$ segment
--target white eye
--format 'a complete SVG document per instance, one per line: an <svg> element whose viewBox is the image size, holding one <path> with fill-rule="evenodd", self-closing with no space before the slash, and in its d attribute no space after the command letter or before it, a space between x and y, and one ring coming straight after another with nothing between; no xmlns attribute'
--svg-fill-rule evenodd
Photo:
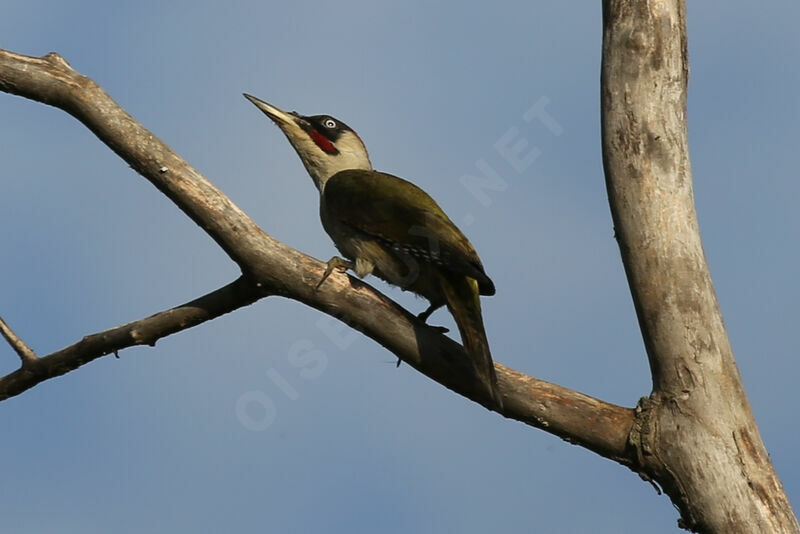
<svg viewBox="0 0 800 534"><path fill-rule="evenodd" d="M323 121L323 123L326 128L332 129L336 128L337 124L333 119L329 118Z"/></svg>

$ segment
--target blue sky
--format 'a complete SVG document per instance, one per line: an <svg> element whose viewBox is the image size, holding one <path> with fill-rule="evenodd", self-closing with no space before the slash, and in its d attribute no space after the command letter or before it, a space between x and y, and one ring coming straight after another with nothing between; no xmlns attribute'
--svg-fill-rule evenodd
<svg viewBox="0 0 800 534"><path fill-rule="evenodd" d="M316 191L286 140L240 93L248 92L286 109L335 115L356 129L367 143L375 168L409 178L431 193L470 237L499 290L483 304L494 357L506 365L628 407L650 390L649 370L613 235L603 180L599 135L600 4L563 3L423 3L295 2L292 6L252 2L69 2L6 0L0 22L0 47L33 56L57 50L230 196L270 234L323 260L335 253L318 220ZM3 489L0 511L9 532L63 533L148 532L541 532L676 532L677 511L632 472L535 429L493 415L419 375L374 343L298 303L274 297L146 348L129 349L4 402ZM696 1L689 6L690 79L689 124L696 199L706 253L745 385L769 452L792 501L800 502L800 471L794 392L800 369L797 352L800 197L796 154L800 73L796 28L800 6L788 0L762 5L736 1L721 7ZM0 93L1 228L0 313L40 355L96 332L189 300L235 279L238 270L206 235L76 121L59 110ZM482 161L493 168L508 186L482 203L460 184L461 176L477 173ZM541 154L521 172L507 164L493 145L511 130ZM292 352L314 349L325 365L309 376L291 365ZM558 124L560 134L522 114L541 101ZM415 312L426 303L373 282ZM18 363L10 348L0 349L0 370L8 372ZM445 311L431 321L452 326Z"/></svg>

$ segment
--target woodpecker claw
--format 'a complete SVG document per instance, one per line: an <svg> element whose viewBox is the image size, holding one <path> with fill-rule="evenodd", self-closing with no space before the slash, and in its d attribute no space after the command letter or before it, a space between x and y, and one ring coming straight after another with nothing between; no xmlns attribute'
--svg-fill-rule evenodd
<svg viewBox="0 0 800 534"><path fill-rule="evenodd" d="M417 318L426 323L430 315L441 306L441 304L437 305L438 304L430 304L428 308L422 312L417 315Z"/></svg>
<svg viewBox="0 0 800 534"><path fill-rule="evenodd" d="M442 306L442 304L430 304L430 306L425 310L417 315L417 318L426 323L431 314ZM442 334L445 334L449 332L448 328L440 326L427 325Z"/></svg>
<svg viewBox="0 0 800 534"><path fill-rule="evenodd" d="M353 262L347 260L337 256L333 256L327 263L326 269L322 277L314 289L319 289L324 282L332 273L334 269L343 273L350 269L354 269L354 265Z"/></svg>

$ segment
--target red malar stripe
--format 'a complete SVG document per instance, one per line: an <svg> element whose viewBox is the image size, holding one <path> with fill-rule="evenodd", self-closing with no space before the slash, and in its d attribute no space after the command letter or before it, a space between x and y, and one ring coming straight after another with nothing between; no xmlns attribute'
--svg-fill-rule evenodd
<svg viewBox="0 0 800 534"><path fill-rule="evenodd" d="M310 129L309 133L313 141L325 152L331 154L335 154L339 152L332 143L323 135L314 129Z"/></svg>

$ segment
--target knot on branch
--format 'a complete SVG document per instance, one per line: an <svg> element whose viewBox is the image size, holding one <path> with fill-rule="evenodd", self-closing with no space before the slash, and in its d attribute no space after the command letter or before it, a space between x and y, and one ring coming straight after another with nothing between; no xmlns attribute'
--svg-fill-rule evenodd
<svg viewBox="0 0 800 534"><path fill-rule="evenodd" d="M53 64L72 70L72 68L68 61L62 56L55 52L51 52L47 54L41 58Z"/></svg>
<svg viewBox="0 0 800 534"><path fill-rule="evenodd" d="M658 494L662 493L661 489L648 472L649 457L654 456L653 442L656 430L653 415L655 402L649 397L640 398L634 411L634 422L628 437L628 446L633 449L634 453L632 456L635 462L632 468L642 479L648 482L654 487Z"/></svg>

